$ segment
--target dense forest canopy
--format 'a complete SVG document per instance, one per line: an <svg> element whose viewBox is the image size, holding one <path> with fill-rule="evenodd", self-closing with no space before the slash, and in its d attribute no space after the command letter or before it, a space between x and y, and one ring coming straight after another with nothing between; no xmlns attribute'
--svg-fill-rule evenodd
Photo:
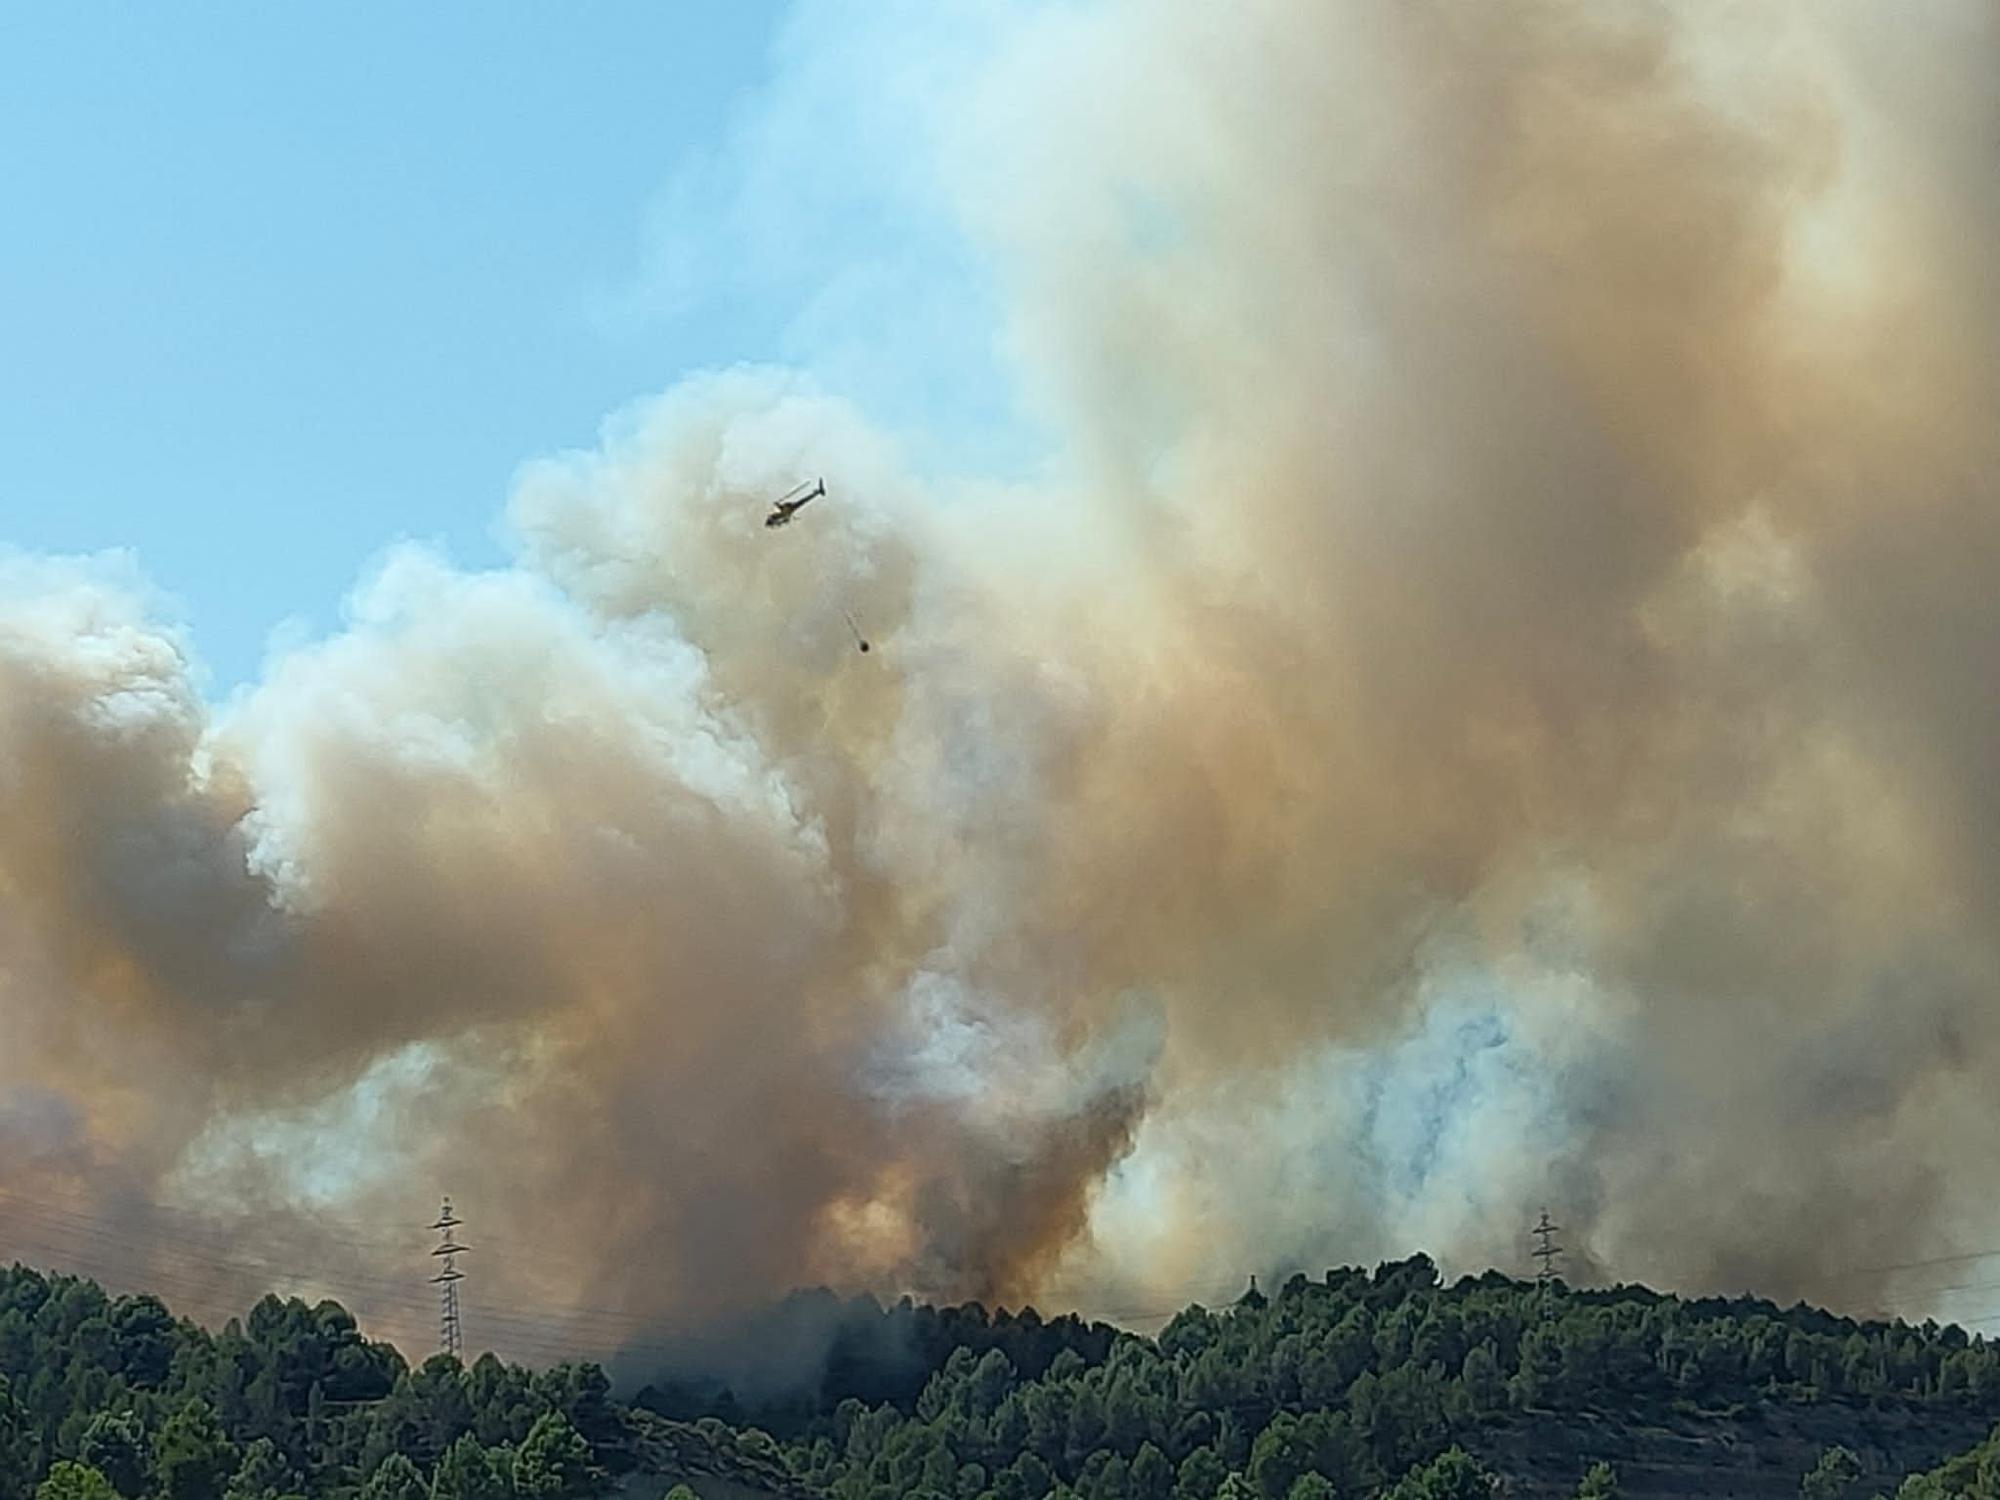
<svg viewBox="0 0 2000 1500"><path fill-rule="evenodd" d="M1689 1300L1628 1286L1593 1291L1525 1284L1495 1273L1445 1286L1426 1257L1338 1271L1218 1310L1189 1306L1152 1340L1069 1317L801 1295L738 1332L814 1365L811 1379L738 1391L725 1378L696 1376L695 1358L621 1402L600 1367L585 1362L532 1372L485 1355L467 1364L441 1354L418 1364L364 1335L342 1307L268 1297L217 1333L193 1325L150 1296L112 1296L92 1282L17 1266L0 1274L0 1500L345 1500L585 1500L616 1488L656 1497L676 1486L848 1500L1193 1500L1388 1495L1395 1500L1470 1500L1503 1482L1475 1453L1494 1426L1562 1412L1716 1413L1823 1407L1992 1421L2000 1415L2000 1348L1955 1327L1862 1321L1751 1298ZM1905 1482L1905 1500L1994 1495L2000 1460L1992 1441ZM1855 1455L1833 1447L1799 1481L1806 1500L1866 1500ZM1581 1494L1611 1500L1619 1477L1601 1464L1575 1476ZM747 1347L716 1369L765 1370Z"/></svg>

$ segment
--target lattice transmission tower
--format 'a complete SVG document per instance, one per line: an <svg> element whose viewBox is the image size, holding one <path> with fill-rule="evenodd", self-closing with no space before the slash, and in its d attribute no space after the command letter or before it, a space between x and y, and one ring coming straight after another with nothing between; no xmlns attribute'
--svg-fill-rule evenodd
<svg viewBox="0 0 2000 1500"><path fill-rule="evenodd" d="M1532 1231L1537 1243L1531 1254L1539 1263L1536 1281L1545 1288L1552 1284L1559 1274L1558 1265L1562 1250L1554 1239L1560 1228L1550 1220L1547 1210L1543 1208L1539 1221Z"/></svg>
<svg viewBox="0 0 2000 1500"><path fill-rule="evenodd" d="M456 1268L456 1255L467 1252L468 1246L457 1243L452 1232L464 1222L453 1214L450 1199L445 1197L439 1219L430 1227L439 1232L441 1243L431 1252L433 1257L442 1259L441 1269L430 1280L440 1288L440 1351L456 1358L462 1358L462 1326L458 1284L465 1275Z"/></svg>

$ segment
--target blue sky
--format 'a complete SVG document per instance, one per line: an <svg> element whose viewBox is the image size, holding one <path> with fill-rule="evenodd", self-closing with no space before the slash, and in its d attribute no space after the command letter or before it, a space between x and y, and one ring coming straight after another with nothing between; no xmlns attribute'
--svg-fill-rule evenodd
<svg viewBox="0 0 2000 1500"><path fill-rule="evenodd" d="M607 413L696 369L743 360L800 362L908 424L949 385L917 358L898 374L866 351L886 287L953 256L948 230L885 198L856 165L818 164L792 241L785 224L787 125L770 101L789 71L839 95L800 55L833 26L824 12L792 25L773 0L704 4L477 5L421 4L11 7L0 33L0 545L65 553L127 548L191 628L215 697L253 676L274 627L324 632L369 559L402 536L437 541L458 562L487 566L505 555L496 525L514 469L537 454L590 443ZM763 160L746 208L745 159Z"/></svg>

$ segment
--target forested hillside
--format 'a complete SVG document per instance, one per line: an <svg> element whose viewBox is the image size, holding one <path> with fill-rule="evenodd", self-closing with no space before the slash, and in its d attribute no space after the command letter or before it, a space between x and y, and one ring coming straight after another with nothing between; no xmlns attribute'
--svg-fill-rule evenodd
<svg viewBox="0 0 2000 1500"><path fill-rule="evenodd" d="M1343 1269L1318 1282L1295 1277L1273 1300L1251 1297L1223 1312L1188 1308L1153 1341L1120 1337L1097 1362L1062 1351L1039 1379L1023 1379L1002 1350L960 1346L906 1409L867 1405L833 1390L830 1416L788 1448L796 1472L844 1497L977 1494L1032 1500L1061 1485L1087 1500L1205 1500L1233 1476L1259 1496L1365 1493L1395 1484L1452 1447L1533 1460L1539 1435L1571 1448L1588 1415L1617 1413L1628 1430L1661 1432L1702 1418L1740 1428L1744 1418L1816 1414L1786 1430L1871 1431L1877 1454L1904 1467L1934 1461L2000 1416L2000 1351L1955 1329L1861 1322L1752 1299L1687 1301L1634 1288L1549 1292L1493 1274L1445 1289L1425 1257L1362 1272Z"/></svg>
<svg viewBox="0 0 2000 1500"><path fill-rule="evenodd" d="M622 1403L594 1364L530 1372L485 1356L468 1365L440 1356L418 1366L362 1335L344 1309L269 1298L218 1333L178 1320L153 1297L111 1297L92 1283L17 1267L0 1275L0 1500L345 1500L581 1500L614 1492L655 1500L677 1485L718 1500L765 1496L949 1500L1294 1500L1384 1494L1392 1500L1475 1500L1502 1484L1518 1494L1761 1495L1860 1500L1907 1485L1906 1500L2000 1499L1994 1443L1980 1441L2000 1413L2000 1350L1955 1328L1862 1322L1755 1300L1684 1300L1637 1289L1545 1290L1493 1274L1447 1287L1419 1256L1369 1273L1346 1269L1217 1311L1189 1307L1152 1340L1069 1319L804 1297L773 1313L717 1371L760 1372L754 1393L682 1369ZM804 1380L771 1377L777 1357Z"/></svg>
<svg viewBox="0 0 2000 1500"><path fill-rule="evenodd" d="M433 1494L453 1500L580 1500L631 1464L625 1422L596 1366L567 1365L532 1373L485 1356L467 1368L441 1357L414 1369L391 1346L365 1340L344 1308L268 1298L216 1335L176 1318L153 1296L110 1297L95 1283L16 1267L0 1274L0 1500L14 1500L52 1486L48 1500L102 1500L156 1495L166 1500L258 1500L358 1491L372 1500L409 1500Z"/></svg>

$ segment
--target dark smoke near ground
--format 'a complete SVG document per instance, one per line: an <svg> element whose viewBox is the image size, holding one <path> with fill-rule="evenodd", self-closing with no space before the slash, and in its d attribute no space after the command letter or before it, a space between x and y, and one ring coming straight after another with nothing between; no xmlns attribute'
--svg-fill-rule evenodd
<svg viewBox="0 0 2000 1500"><path fill-rule="evenodd" d="M510 502L516 564L479 574L404 548L359 589L339 635L283 654L239 700L203 703L185 642L131 580L93 564L16 559L0 581L0 1186L10 1246L226 1303L283 1276L421 1339L423 1236L396 1238L448 1188L475 1223L474 1339L523 1356L640 1342L810 1286L1119 1311L1227 1294L1246 1273L1431 1250L1452 1270L1521 1263L1526 1225L1545 1201L1565 1223L1573 1275L1949 1312L1923 1279L1857 1272L2000 1245L1989 1151L2000 1117L2000 714L2000 18L1981 0L1923 7L1266 2L1066 5L984 17L976 48L806 10L787 55L869 59L901 83L869 97L1001 291L1008 366L1052 445L1034 483L941 472L819 383L774 370L704 375L620 417L596 450L531 465ZM779 548L759 523L767 496L822 471L833 492ZM802 132L777 102L745 173L782 174ZM825 103L809 59L772 96Z"/></svg>
<svg viewBox="0 0 2000 1500"><path fill-rule="evenodd" d="M1090 1366L1104 1361L1117 1332L1105 1322L1086 1323L1072 1314L1045 1320L1031 1309L990 1311L978 1304L938 1308L903 1299L888 1307L867 1295L843 1299L825 1290L796 1293L747 1315L684 1330L674 1343L656 1353L634 1352L621 1362L636 1405L683 1422L713 1415L734 1423L749 1422L779 1436L802 1430L847 1399L911 1410L929 1380L962 1347L975 1359L997 1348L1026 1379L1040 1378L1064 1353Z"/></svg>

